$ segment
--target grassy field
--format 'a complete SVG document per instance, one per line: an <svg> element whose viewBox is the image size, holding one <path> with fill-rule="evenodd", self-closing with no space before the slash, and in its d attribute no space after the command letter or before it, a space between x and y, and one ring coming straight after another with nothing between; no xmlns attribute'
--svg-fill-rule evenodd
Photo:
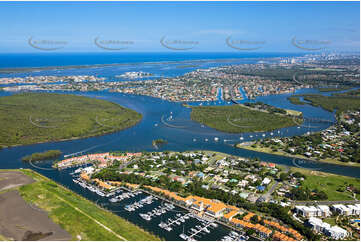
<svg viewBox="0 0 361 242"><path fill-rule="evenodd" d="M317 189L320 191L324 191L327 195L329 201L336 201L353 200L351 193L347 191L341 192L337 191L338 188L343 187L347 184L352 184L356 187L360 187L360 179L349 177L327 173L292 167L291 170L293 172L299 171L307 177L304 181L302 187L308 187L310 190ZM359 193L356 199L360 199Z"/></svg>
<svg viewBox="0 0 361 242"><path fill-rule="evenodd" d="M234 105L230 106L224 106L202 107L192 107L191 118L193 120L223 132L233 133L250 132L256 132L269 131L280 128L296 125L290 116L278 114L272 114L267 112L252 110L246 107L239 105Z"/></svg>
<svg viewBox="0 0 361 242"><path fill-rule="evenodd" d="M324 217L323 222L325 222L331 225L332 226L338 225L336 223L336 218L334 217L330 217L332 218L325 218Z"/></svg>
<svg viewBox="0 0 361 242"><path fill-rule="evenodd" d="M91 98L72 95L53 94L43 93L24 93L0 98L0 146L24 145L28 144L62 140L93 136L99 135L124 129L132 126L139 122L142 117L139 113L121 106L117 104L102 100Z"/></svg>
<svg viewBox="0 0 361 242"><path fill-rule="evenodd" d="M21 195L26 201L35 205L48 212L50 218L64 229L71 234L74 240L92 240L90 241L105 240L160 240L156 237L133 224L97 206L91 202L72 192L66 189L54 182L30 170L21 170L26 174L34 178L37 182L23 186L19 190Z"/></svg>

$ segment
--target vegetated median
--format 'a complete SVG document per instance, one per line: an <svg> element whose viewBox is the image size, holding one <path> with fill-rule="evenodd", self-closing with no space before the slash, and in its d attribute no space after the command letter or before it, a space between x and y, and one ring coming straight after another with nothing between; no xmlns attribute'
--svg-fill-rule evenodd
<svg viewBox="0 0 361 242"><path fill-rule="evenodd" d="M237 104L239 105L225 106L199 107L192 107L191 119L215 129L224 132L232 133L253 132L264 132L286 127L298 125L294 121L294 117L301 117L299 116L295 116L289 115L287 111L267 105L266 106L268 107L262 110L248 106ZM263 106L265 104L258 104Z"/></svg>
<svg viewBox="0 0 361 242"><path fill-rule="evenodd" d="M45 160L55 158L61 155L63 153L59 150L49 150L47 151L34 153L30 155L24 156L22 159L22 161L26 162L35 161Z"/></svg>
<svg viewBox="0 0 361 242"><path fill-rule="evenodd" d="M107 241L129 240L133 241L137 240L146 241L150 241L159 240L159 238L118 216L100 207L49 179L31 170L20 170L37 181L36 182L20 187L19 191L24 200L48 212L50 218L64 229L71 234L73 240L86 240L94 241L98 240Z"/></svg>
<svg viewBox="0 0 361 242"><path fill-rule="evenodd" d="M4 147L56 141L73 139L101 135L125 129L135 125L141 120L142 115L137 112L114 103L103 100L73 95L46 93L23 93L10 96L0 97L0 146Z"/></svg>

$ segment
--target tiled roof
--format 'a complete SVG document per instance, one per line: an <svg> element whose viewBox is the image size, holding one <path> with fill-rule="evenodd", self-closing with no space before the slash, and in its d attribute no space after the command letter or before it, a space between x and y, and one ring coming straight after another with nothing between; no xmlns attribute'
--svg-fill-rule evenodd
<svg viewBox="0 0 361 242"><path fill-rule="evenodd" d="M231 210L231 211L225 214L224 217L227 219L229 219L234 216L238 214L238 210Z"/></svg>

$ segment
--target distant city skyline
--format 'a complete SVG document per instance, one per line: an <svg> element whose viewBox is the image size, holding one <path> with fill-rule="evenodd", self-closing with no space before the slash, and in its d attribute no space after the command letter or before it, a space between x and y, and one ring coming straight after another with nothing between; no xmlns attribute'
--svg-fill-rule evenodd
<svg viewBox="0 0 361 242"><path fill-rule="evenodd" d="M360 41L360 2L354 2L76 2L0 2L0 34L0 53L14 53L29 52L33 53L50 52L165 52L181 51L202 52L300 52L311 53L317 51L324 51L346 52L359 51Z"/></svg>

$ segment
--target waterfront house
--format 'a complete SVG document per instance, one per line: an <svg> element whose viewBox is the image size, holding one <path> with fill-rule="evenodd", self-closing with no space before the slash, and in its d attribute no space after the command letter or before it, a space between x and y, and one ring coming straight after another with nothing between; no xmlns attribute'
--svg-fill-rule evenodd
<svg viewBox="0 0 361 242"><path fill-rule="evenodd" d="M86 181L90 181L90 178L87 173L83 172L80 174L80 176L81 178Z"/></svg>
<svg viewBox="0 0 361 242"><path fill-rule="evenodd" d="M211 202L207 208L206 207L205 214L206 214L212 217L218 218L222 216L223 214L223 210L224 212L227 207L226 205L220 202L219 203L215 202Z"/></svg>
<svg viewBox="0 0 361 242"><path fill-rule="evenodd" d="M292 237L296 239L297 240L302 240L303 238L303 237L300 233L295 230L291 228L288 228L279 224L278 222L267 220L263 220L264 224L265 224L282 232L285 233L292 235Z"/></svg>
<svg viewBox="0 0 361 242"><path fill-rule="evenodd" d="M286 235L283 235L285 234L278 232L280 231L275 231L275 232L272 237L273 240L282 241L295 241L294 239Z"/></svg>
<svg viewBox="0 0 361 242"><path fill-rule="evenodd" d="M235 209L233 209L225 213L224 214L222 218L220 219L227 222L228 222L232 220L234 216L235 216L241 212L238 209L238 208Z"/></svg>

